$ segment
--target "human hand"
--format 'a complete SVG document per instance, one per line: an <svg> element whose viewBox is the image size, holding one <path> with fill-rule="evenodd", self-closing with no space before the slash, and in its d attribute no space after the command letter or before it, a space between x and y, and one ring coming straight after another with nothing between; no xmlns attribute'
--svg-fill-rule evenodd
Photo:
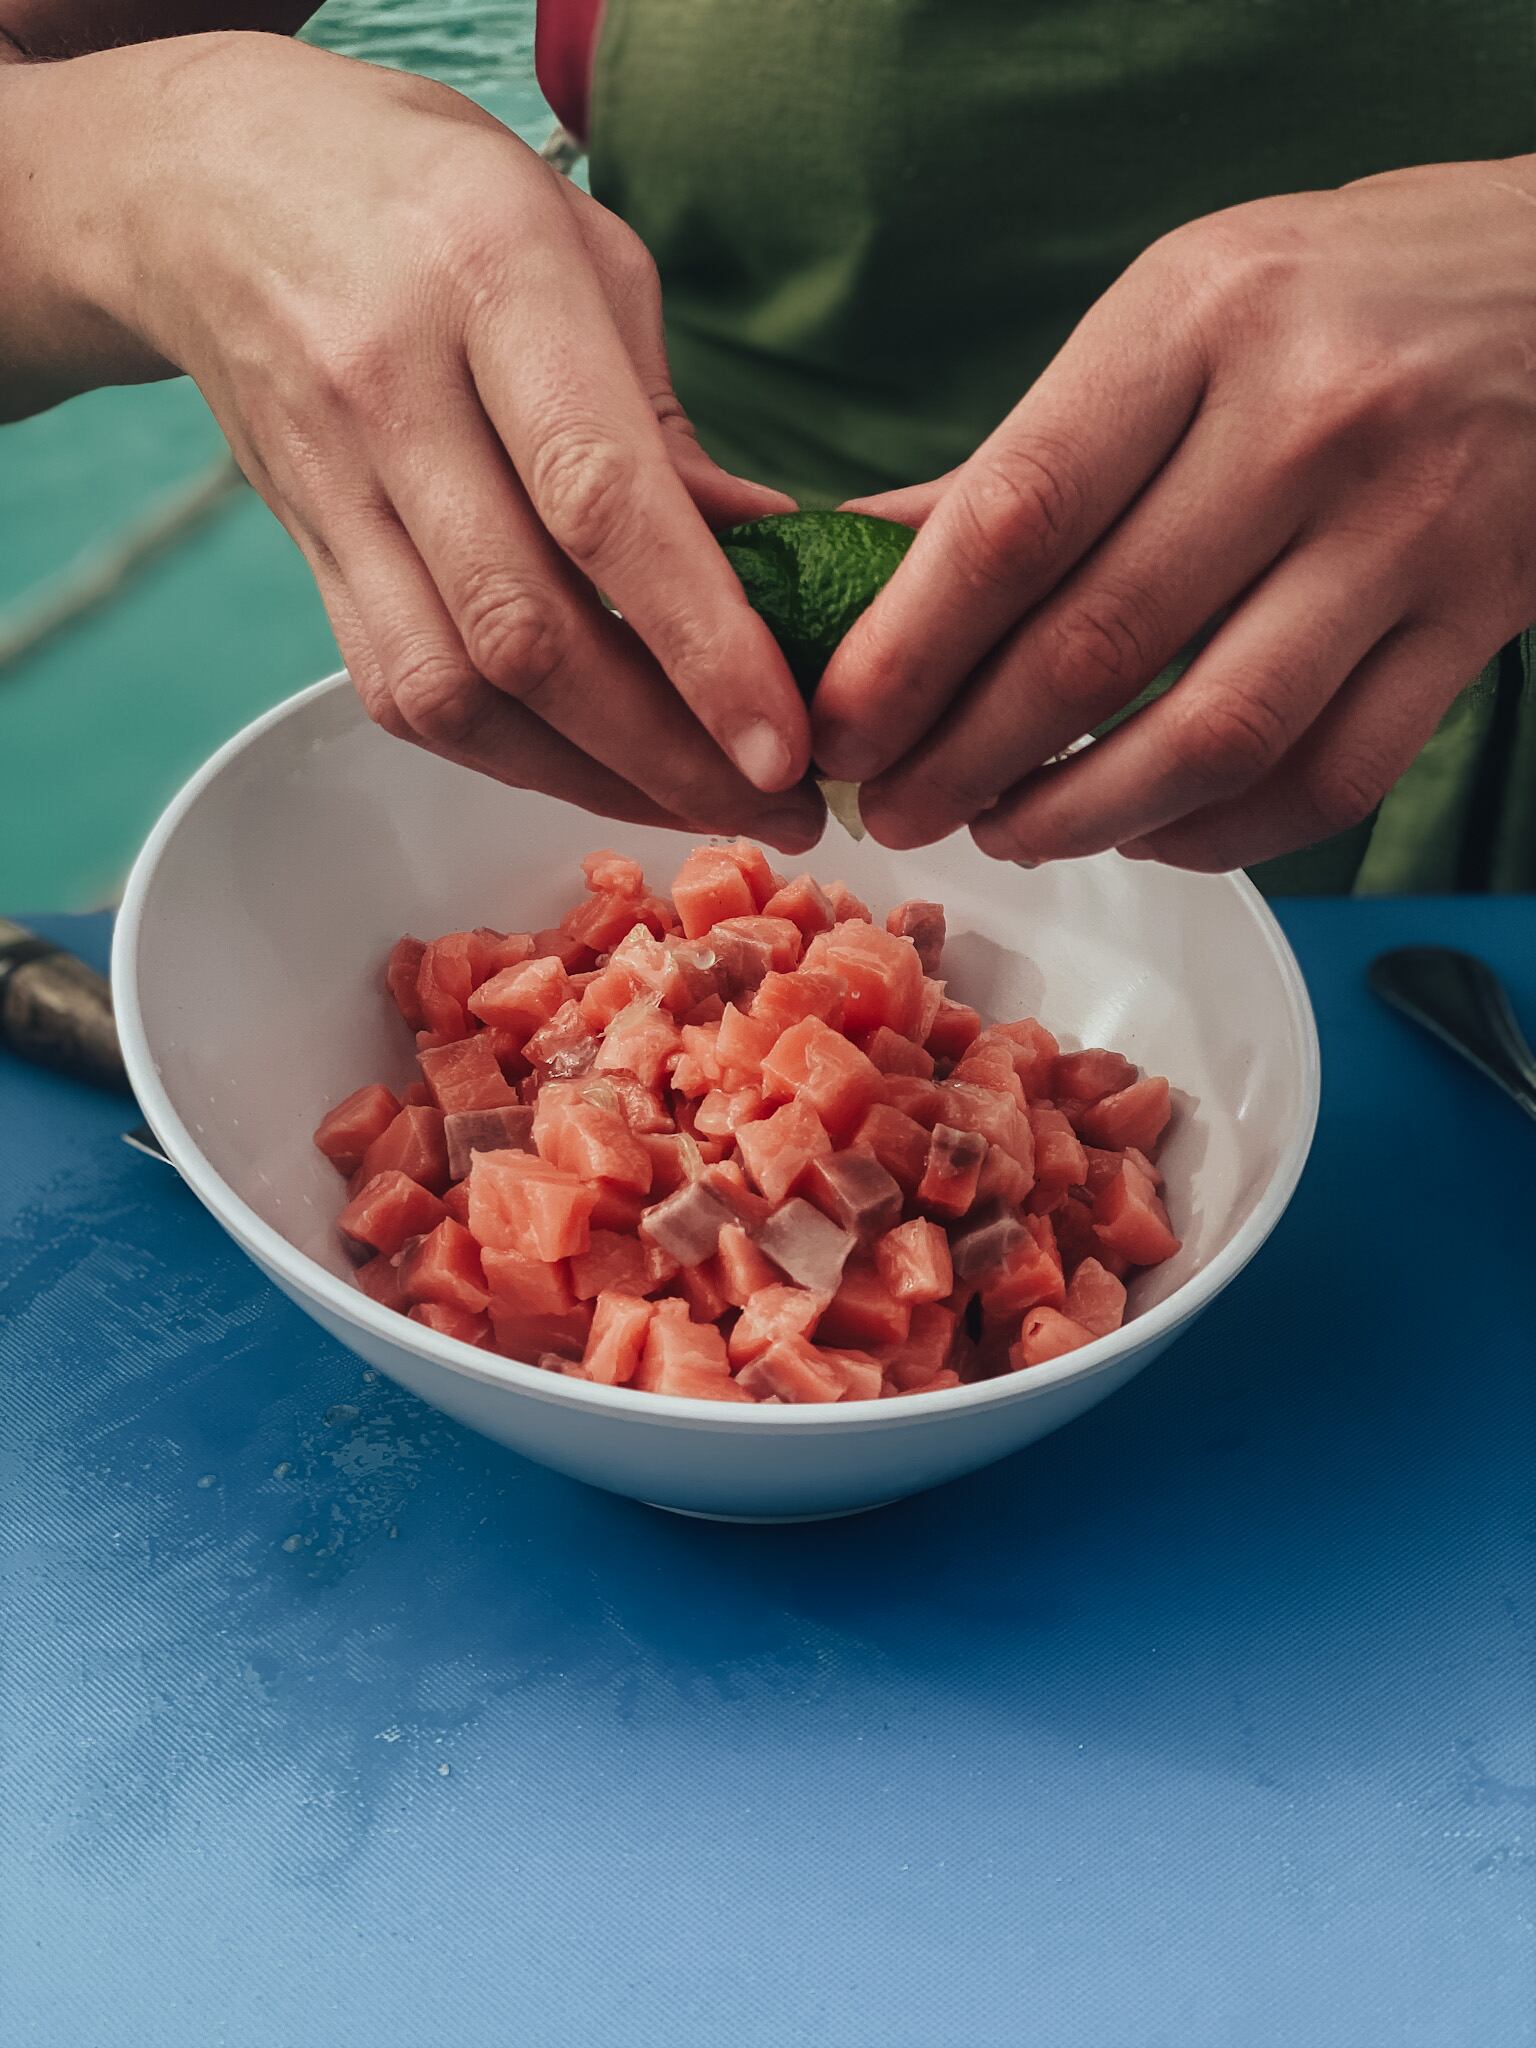
<svg viewBox="0 0 1536 2048"><path fill-rule="evenodd" d="M864 781L863 812L871 833L893 847L924 844L966 823L987 854L1030 863L1117 847L1192 868L1227 870L1306 845L1365 819L1431 735L1448 705L1509 636L1536 621L1536 158L1399 171L1333 191L1260 201L1194 223L1155 245L1099 300L1030 392L966 465L938 481L854 506L923 527L904 562L834 655L816 699L816 756L830 773ZM1041 765L1134 700L1184 648L1214 627L1178 684L1094 746L1057 765Z"/></svg>
<svg viewBox="0 0 1536 2048"><path fill-rule="evenodd" d="M64 171L47 151L52 228L85 237L81 293L101 319L196 380L248 476L309 559L347 663L372 716L390 731L514 784L536 787L621 818L750 831L789 851L809 847L821 828L820 800L805 786L809 721L773 638L750 608L708 528L789 508L788 499L720 472L695 442L668 382L654 269L637 238L490 117L448 89L264 35L197 36L7 73L7 115L41 134L50 114L81 159ZM62 123L71 72L75 119Z"/></svg>

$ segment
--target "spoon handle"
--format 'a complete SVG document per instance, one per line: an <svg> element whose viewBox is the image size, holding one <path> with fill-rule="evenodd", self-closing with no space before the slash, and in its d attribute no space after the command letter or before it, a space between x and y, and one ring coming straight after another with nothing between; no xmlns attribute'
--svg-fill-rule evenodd
<svg viewBox="0 0 1536 2048"><path fill-rule="evenodd" d="M1387 952L1372 962L1367 979L1377 995L1449 1045L1511 1096L1526 1113L1536 1120L1536 1061L1516 1019L1502 982L1483 961L1465 953L1441 947L1410 947Z"/></svg>

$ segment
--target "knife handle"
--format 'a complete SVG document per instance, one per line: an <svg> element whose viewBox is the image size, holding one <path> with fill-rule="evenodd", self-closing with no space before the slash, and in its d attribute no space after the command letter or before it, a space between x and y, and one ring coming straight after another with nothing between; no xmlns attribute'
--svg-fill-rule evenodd
<svg viewBox="0 0 1536 2048"><path fill-rule="evenodd" d="M130 1091L115 1027L107 979L65 949L8 920L0 919L0 1043L18 1055L94 1085L126 1094Z"/></svg>

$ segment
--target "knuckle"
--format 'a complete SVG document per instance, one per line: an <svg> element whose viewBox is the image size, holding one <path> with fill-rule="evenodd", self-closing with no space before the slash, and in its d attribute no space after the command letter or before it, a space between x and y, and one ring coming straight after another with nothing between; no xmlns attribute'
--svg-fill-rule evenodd
<svg viewBox="0 0 1536 2048"><path fill-rule="evenodd" d="M636 468L634 456L611 436L594 426L568 427L550 436L533 459L529 481L532 496L548 531L565 552L581 565L600 556L627 522L635 490Z"/></svg>
<svg viewBox="0 0 1536 2048"><path fill-rule="evenodd" d="M1153 627L1148 604L1136 596L1096 593L1092 597L1062 605L1051 624L1048 669L1070 689L1094 695L1105 691L1130 690L1149 680L1157 665L1152 655Z"/></svg>
<svg viewBox="0 0 1536 2048"><path fill-rule="evenodd" d="M997 774L989 775L983 763L971 766L957 762L946 762L925 768L922 779L925 810L967 823L996 803L1007 771L1000 766Z"/></svg>
<svg viewBox="0 0 1536 2048"><path fill-rule="evenodd" d="M370 721L393 738L406 739L416 736L380 678L351 671L354 687Z"/></svg>
<svg viewBox="0 0 1536 2048"><path fill-rule="evenodd" d="M1329 837L1358 826L1373 814L1389 785L1390 777L1379 762L1361 753L1334 752L1312 764L1302 778L1302 793L1315 838Z"/></svg>
<svg viewBox="0 0 1536 2048"><path fill-rule="evenodd" d="M552 608L541 593L524 585L483 580L460 605L460 626L467 653L476 672L510 695L532 705L543 696L560 669L563 661L563 636Z"/></svg>
<svg viewBox="0 0 1536 2048"><path fill-rule="evenodd" d="M462 666L439 650L422 649L403 656L396 664L392 680L392 693L396 706L413 733L430 745L467 750L472 745L481 717L475 698L474 680Z"/></svg>
<svg viewBox="0 0 1536 2048"><path fill-rule="evenodd" d="M1062 541L1075 525L1082 496L1074 484L1069 461L1050 446L1039 442L1030 448L1015 448L984 463L956 498L956 552L963 575L979 590L1011 589L1034 559Z"/></svg>
<svg viewBox="0 0 1536 2048"><path fill-rule="evenodd" d="M1288 738L1283 718L1263 692L1228 688L1218 696L1192 695L1183 717L1182 754L1207 784L1217 791L1242 788L1269 770L1285 751Z"/></svg>

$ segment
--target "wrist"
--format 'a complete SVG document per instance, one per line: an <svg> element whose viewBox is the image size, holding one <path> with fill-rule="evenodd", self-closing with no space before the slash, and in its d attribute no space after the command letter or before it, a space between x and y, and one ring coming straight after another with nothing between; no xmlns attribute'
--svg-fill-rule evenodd
<svg viewBox="0 0 1536 2048"><path fill-rule="evenodd" d="M113 67L126 69L139 51L117 51L54 62L28 60L9 43L0 49L0 271L7 283L0 305L0 416L17 416L103 383L143 381L173 373L136 327L131 315L131 273L123 227L121 166L112 162L118 80Z"/></svg>

